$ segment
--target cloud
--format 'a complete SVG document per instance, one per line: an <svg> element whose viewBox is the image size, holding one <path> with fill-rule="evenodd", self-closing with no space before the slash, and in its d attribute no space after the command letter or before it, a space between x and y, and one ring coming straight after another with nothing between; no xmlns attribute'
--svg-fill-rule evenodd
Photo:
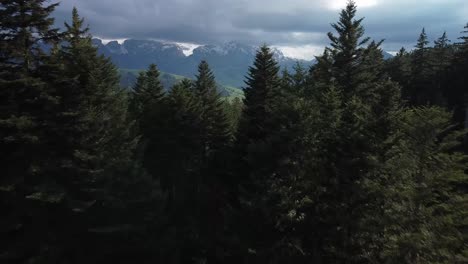
<svg viewBox="0 0 468 264"><path fill-rule="evenodd" d="M275 46L273 47L277 48L287 57L306 60L310 60L314 59L314 56L318 55L323 53L323 46L319 45L301 45L299 46Z"/></svg>
<svg viewBox="0 0 468 264"><path fill-rule="evenodd" d="M302 50L304 55L307 47L313 48L313 53L320 53L318 48L327 45L326 32L332 30L329 24L338 20L339 9L345 6L347 0L170 0L67 0L62 2L54 14L58 25L71 18L71 10L74 5L90 25L94 35L107 39L139 38L144 39L161 39L170 41L199 44L224 42L233 40L256 45L264 43L282 47L288 52L293 53ZM402 45L411 49L423 26L433 40L446 31L451 39L456 39L468 19L468 5L465 0L356 0L358 7L358 17L365 17L364 24L368 36L377 39L385 39L384 50L398 50Z"/></svg>

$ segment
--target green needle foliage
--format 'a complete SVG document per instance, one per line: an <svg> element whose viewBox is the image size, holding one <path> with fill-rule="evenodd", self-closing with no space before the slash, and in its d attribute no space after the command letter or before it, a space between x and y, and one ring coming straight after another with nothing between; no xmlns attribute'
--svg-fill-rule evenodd
<svg viewBox="0 0 468 264"><path fill-rule="evenodd" d="M357 18L357 5L350 0L328 35L330 44L309 70L299 63L290 71L280 69L271 49L265 45L259 47L253 65L247 69L244 98L222 98L213 72L206 61L201 61L194 80L183 79L165 92L158 67L154 63L139 74L133 89L126 91L119 87L119 74L110 59L99 55L84 19L73 8L71 20L60 33L53 25L52 13L57 5L41 0L4 0L0 5L0 263L287 263L399 264L432 263L467 263L468 170L467 109L468 24L457 43L451 43L446 32L431 44L424 28L413 51L401 49L395 57L385 60L381 46L383 42L366 37L362 18Z"/></svg>

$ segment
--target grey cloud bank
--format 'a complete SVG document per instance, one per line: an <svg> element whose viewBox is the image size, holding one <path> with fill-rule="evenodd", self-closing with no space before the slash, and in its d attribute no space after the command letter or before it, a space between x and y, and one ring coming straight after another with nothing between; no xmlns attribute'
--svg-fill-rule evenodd
<svg viewBox="0 0 468 264"><path fill-rule="evenodd" d="M295 49L299 52L306 47L324 47L327 43L326 32L331 30L330 24L338 19L339 7L345 6L346 0L291 0L287 1L273 0L136 0L63 0L55 13L56 21L59 26L71 17L71 10L75 5L91 27L93 35L108 39L136 38L143 39L159 39L171 41L196 43L200 44L225 42L233 40L248 44L257 45L263 43ZM468 0L358 0L358 16L365 17L364 23L367 35L378 40L385 39L384 49L391 51L397 50L402 46L412 48L423 26L433 40L446 31L451 39L455 40L468 20Z"/></svg>

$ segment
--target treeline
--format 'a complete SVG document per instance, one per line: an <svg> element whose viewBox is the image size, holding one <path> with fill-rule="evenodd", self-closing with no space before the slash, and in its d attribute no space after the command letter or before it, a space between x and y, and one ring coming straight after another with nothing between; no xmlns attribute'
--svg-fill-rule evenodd
<svg viewBox="0 0 468 264"><path fill-rule="evenodd" d="M468 263L467 136L463 129L467 110L468 36L461 37L459 43L450 44L445 34L430 48L424 30L414 51L403 51L387 62L383 58L380 43L365 37L362 19L356 19L356 5L350 1L329 35L330 45L312 68L306 69L298 64L293 73L281 71L268 46L261 46L247 74L244 100L227 101L219 96L213 74L206 62L200 62L196 80L183 80L167 92L162 88L157 67L153 65L140 74L132 92L119 87L118 71L108 58L98 55L83 19L73 10L72 22L61 32L53 26L52 13L57 4L48 5L45 0L5 0L0 6L0 263L368 263ZM45 43L53 47L48 53L41 50Z"/></svg>

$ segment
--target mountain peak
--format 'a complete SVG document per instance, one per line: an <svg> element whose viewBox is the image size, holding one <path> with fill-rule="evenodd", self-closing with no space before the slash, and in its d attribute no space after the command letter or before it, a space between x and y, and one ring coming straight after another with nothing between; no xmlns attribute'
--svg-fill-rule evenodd
<svg viewBox="0 0 468 264"><path fill-rule="evenodd" d="M230 41L222 44L214 45L215 44L204 45L197 48L194 51L195 54L208 54L212 55L225 56L235 54L243 54L250 55L255 53L255 49L254 47L243 44L234 41Z"/></svg>

